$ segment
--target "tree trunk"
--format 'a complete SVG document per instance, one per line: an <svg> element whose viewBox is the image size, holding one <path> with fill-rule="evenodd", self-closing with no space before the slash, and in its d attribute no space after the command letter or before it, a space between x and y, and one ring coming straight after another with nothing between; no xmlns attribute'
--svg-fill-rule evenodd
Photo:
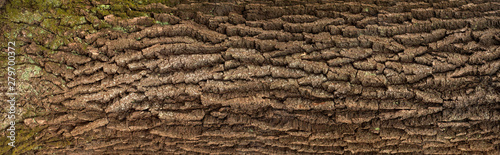
<svg viewBox="0 0 500 155"><path fill-rule="evenodd" d="M16 147L9 147L8 95L4 93L2 103L3 113L1 145L1 154L72 154L213 154L396 154L500 154L500 3L477 0L472 2L439 0L421 2L382 0L355 0L351 2L328 0L284 0L264 1L260 0L180 1L156 0L57 0L46 2L21 0L6 2L1 11L2 91L8 93L8 42L15 42L17 79L16 93Z"/></svg>

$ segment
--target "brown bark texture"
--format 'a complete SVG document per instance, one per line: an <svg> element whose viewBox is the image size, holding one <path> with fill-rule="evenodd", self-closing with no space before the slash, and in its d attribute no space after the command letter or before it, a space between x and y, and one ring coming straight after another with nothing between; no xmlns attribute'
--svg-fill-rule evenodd
<svg viewBox="0 0 500 155"><path fill-rule="evenodd" d="M272 0L167 1L109 0L57 0L41 3L8 1L2 8L2 61L2 93L7 91L7 41L16 41L18 78L17 147L8 147L7 131L2 133L2 154L276 154L500 154L500 5L499 1L477 0L464 1L446 0L346 0ZM9 127L6 110L2 114L2 131ZM8 108L7 97L3 93L2 109Z"/></svg>

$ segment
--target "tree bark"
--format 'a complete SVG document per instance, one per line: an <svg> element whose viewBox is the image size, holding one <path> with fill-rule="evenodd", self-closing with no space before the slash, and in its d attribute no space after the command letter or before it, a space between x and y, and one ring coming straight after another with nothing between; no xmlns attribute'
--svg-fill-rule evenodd
<svg viewBox="0 0 500 155"><path fill-rule="evenodd" d="M384 0L380 1L362 0L343 2L330 0L294 1L227 0L221 1L137 1L117 0L105 1L58 0L42 3L27 1L10 1L2 7L2 39L2 89L7 93L7 42L16 41L17 97L17 147L9 147L8 131L2 134L2 154L61 154L252 154L499 154L500 146L500 28L500 3L477 0L470 3L444 0L417 2ZM7 131L8 126L7 112L3 112L2 130ZM2 108L9 106L3 93Z"/></svg>

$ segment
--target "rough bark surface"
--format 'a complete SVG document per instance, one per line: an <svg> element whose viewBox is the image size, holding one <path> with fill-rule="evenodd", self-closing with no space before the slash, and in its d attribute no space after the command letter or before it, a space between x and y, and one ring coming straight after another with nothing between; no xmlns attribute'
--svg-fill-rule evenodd
<svg viewBox="0 0 500 155"><path fill-rule="evenodd" d="M168 6L159 2L138 6L122 5L133 9L127 11L116 9L117 2L92 1L81 2L82 6L77 7L51 6L79 15L69 19L43 16L29 20L9 19L10 24L2 28L5 32L13 30L15 25L26 25L15 38L21 42L21 64L30 70L24 82L30 86L21 100L22 107L34 106L33 114L25 114L19 122L37 133L20 142L26 148L6 149L4 153L20 152L31 153L154 154L325 154L500 154L500 2L478 0L466 1L431 0L427 1L378 0L340 2L331 0L293 1L282 0L218 1L185 2ZM147 13L136 17L135 13ZM7 11L12 4L6 4Z"/></svg>

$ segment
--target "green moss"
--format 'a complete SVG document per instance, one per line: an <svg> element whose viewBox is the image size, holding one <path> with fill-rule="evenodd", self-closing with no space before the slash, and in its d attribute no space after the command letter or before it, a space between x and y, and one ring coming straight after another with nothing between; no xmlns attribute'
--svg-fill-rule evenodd
<svg viewBox="0 0 500 155"><path fill-rule="evenodd" d="M127 11L127 16L134 18L132 17L141 17L145 16L149 17L149 13L136 11L130 10Z"/></svg>
<svg viewBox="0 0 500 155"><path fill-rule="evenodd" d="M41 52L41 53L54 54L58 52L56 51L51 50L39 45L37 45L37 49L38 47Z"/></svg>
<svg viewBox="0 0 500 155"><path fill-rule="evenodd" d="M90 15L89 17L88 15L88 19L91 24L96 25L94 24L99 24L101 22L98 17Z"/></svg>
<svg viewBox="0 0 500 155"><path fill-rule="evenodd" d="M32 6L32 1L28 0L20 0L16 1L10 1L10 4L14 6L21 7L23 7L28 8Z"/></svg>
<svg viewBox="0 0 500 155"><path fill-rule="evenodd" d="M34 39L32 40L38 44L40 44L46 41L47 40L47 36L44 35L45 31L44 29L37 26L30 26L32 25L25 27L24 29L27 33L31 33L32 35L28 38Z"/></svg>
<svg viewBox="0 0 500 155"><path fill-rule="evenodd" d="M60 7L62 4L63 3L59 0L37 0L39 1L38 4L39 4L43 7L48 8L52 8L50 7L55 8Z"/></svg>
<svg viewBox="0 0 500 155"><path fill-rule="evenodd" d="M19 138L16 138L16 143L17 141L18 145L13 151L13 154L21 154L32 150L37 147L40 147L42 143L38 141L34 140L34 136L39 135L37 134L48 126L40 126L33 128L23 127L18 130L18 134Z"/></svg>
<svg viewBox="0 0 500 155"><path fill-rule="evenodd" d="M166 22L155 21L155 23L162 25L170 25L168 24L170 23Z"/></svg>
<svg viewBox="0 0 500 155"><path fill-rule="evenodd" d="M96 21L98 21L98 22L94 22L92 26L93 26L94 30L97 29L97 30L106 28L110 28L113 26L103 21L98 20L98 18L96 18ZM89 32L91 32L90 30Z"/></svg>
<svg viewBox="0 0 500 155"><path fill-rule="evenodd" d="M5 38L11 40L18 39L21 30L25 28L26 24L32 25L39 23L43 29L36 32L32 31L32 35L28 36L33 38L37 44L41 44L45 41L40 38L37 38L37 34L42 35L45 40L48 33L44 30L47 30L59 36L66 36L65 32L70 29L74 29L79 30L80 28L90 33L96 32L95 29L112 28L111 25L103 21L103 17L110 14L127 19L135 17L148 16L151 11L159 11L157 10L151 10L137 11L139 7L155 3L161 3L170 6L178 3L179 1L172 2L169 0L119 0L113 1L109 4L93 6L94 7L89 8L87 2L83 0L70 0L66 1L62 0L20 0L16 1L12 1L5 6L6 14L1 14L0 22L7 23L10 31L3 33ZM55 48L61 45L60 40L56 40L45 47ZM81 10L87 11L89 13L85 18ZM86 25L90 21L93 25ZM90 18L87 22L86 17ZM159 23L165 25L168 23Z"/></svg>
<svg viewBox="0 0 500 155"><path fill-rule="evenodd" d="M45 19L45 21L44 19L40 25L42 28L52 31L50 32L55 32L57 33L58 31L62 31L59 27L59 20L55 19Z"/></svg>
<svg viewBox="0 0 500 155"><path fill-rule="evenodd" d="M65 26L74 27L75 25L79 25L84 24L87 22L85 18L86 17L80 16L67 16L61 19L61 25Z"/></svg>
<svg viewBox="0 0 500 155"><path fill-rule="evenodd" d="M40 74L41 68L38 66L34 66L32 70L34 75Z"/></svg>
<svg viewBox="0 0 500 155"><path fill-rule="evenodd" d="M106 16L110 14L112 13L108 10L103 10L97 9L96 11L97 15L99 15L102 19L105 15Z"/></svg>
<svg viewBox="0 0 500 155"><path fill-rule="evenodd" d="M12 22L20 22L30 24L30 25L33 24L41 22L43 18L41 14L37 11L33 12L27 11L21 11L16 9L10 8L6 8L7 16Z"/></svg>
<svg viewBox="0 0 500 155"><path fill-rule="evenodd" d="M5 141L3 145L1 146L0 147L0 153L3 154L8 154L8 152L13 148L10 146L8 146L8 141L11 141L9 140L4 136L1 138L0 139L1 141Z"/></svg>
<svg viewBox="0 0 500 155"><path fill-rule="evenodd" d="M60 19L60 16L65 15L70 15L70 13L69 13L64 9L58 8L54 9L56 10L56 15L60 15L59 16L55 16L54 18L58 18L59 17Z"/></svg>
<svg viewBox="0 0 500 155"><path fill-rule="evenodd" d="M21 24L9 22L6 22L6 27L9 28L9 31L3 32L3 36L9 41L18 40L18 36L21 34L21 30L22 30L28 26L25 24ZM7 46L7 44L4 45ZM0 26L2 26L1 24ZM16 43L17 45L17 42Z"/></svg>
<svg viewBox="0 0 500 155"><path fill-rule="evenodd" d="M91 26L93 25L86 24L84 25L79 25L75 27L72 28L75 30L77 30L89 32L93 30L96 30Z"/></svg>
<svg viewBox="0 0 500 155"><path fill-rule="evenodd" d="M44 144L42 142L35 140L35 136L36 136L43 130L48 127L47 125L43 126L39 126L32 128L31 128L24 126L16 125L16 141L15 143L16 147L11 147L6 144L11 141L5 136L0 137L0 143L2 143L2 145L0 148L0 154L23 154L31 150L43 148L42 144ZM15 124L20 123L19 121Z"/></svg>
<svg viewBox="0 0 500 155"><path fill-rule="evenodd" d="M28 65L26 66L28 67L24 68L24 72L21 75L21 79L27 81L32 77L36 75L39 75L41 70L43 70L38 66L32 65Z"/></svg>
<svg viewBox="0 0 500 155"><path fill-rule="evenodd" d="M118 31L120 31L126 33L127 31L128 30L123 27L117 26L118 27L114 27L111 29Z"/></svg>
<svg viewBox="0 0 500 155"><path fill-rule="evenodd" d="M178 4L178 1L162 0L134 0L132 1L138 4L141 4L145 5L155 3L160 3L164 4L168 6L172 6L173 5Z"/></svg>
<svg viewBox="0 0 500 155"><path fill-rule="evenodd" d="M105 10L109 10L110 9L110 5L99 5L98 8Z"/></svg>
<svg viewBox="0 0 500 155"><path fill-rule="evenodd" d="M45 46L53 50L55 50L59 48L61 46L65 44L68 44L69 42L69 40L65 38L61 37L58 37L54 39Z"/></svg>
<svg viewBox="0 0 500 155"><path fill-rule="evenodd" d="M27 56L25 56L29 63L33 64L37 64L36 63L31 57Z"/></svg>
<svg viewBox="0 0 500 155"><path fill-rule="evenodd" d="M115 5L112 5L111 8L112 11L118 11L123 12L127 10L128 10L128 6L119 4Z"/></svg>
<svg viewBox="0 0 500 155"><path fill-rule="evenodd" d="M25 44L25 42L23 41L16 41L16 44L19 46L24 46Z"/></svg>

